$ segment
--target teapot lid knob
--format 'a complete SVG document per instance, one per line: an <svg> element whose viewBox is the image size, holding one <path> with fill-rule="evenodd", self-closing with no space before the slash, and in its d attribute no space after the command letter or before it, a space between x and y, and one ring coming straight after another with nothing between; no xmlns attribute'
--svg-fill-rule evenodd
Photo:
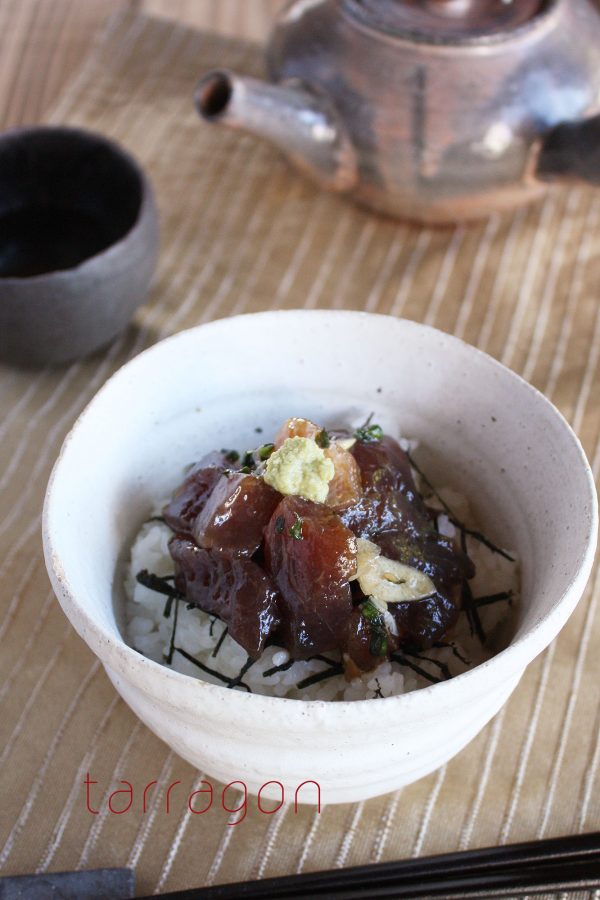
<svg viewBox="0 0 600 900"><path fill-rule="evenodd" d="M451 42L498 35L521 27L553 5L552 0L343 0L344 9L355 19L367 26L396 36L436 42Z"/></svg>

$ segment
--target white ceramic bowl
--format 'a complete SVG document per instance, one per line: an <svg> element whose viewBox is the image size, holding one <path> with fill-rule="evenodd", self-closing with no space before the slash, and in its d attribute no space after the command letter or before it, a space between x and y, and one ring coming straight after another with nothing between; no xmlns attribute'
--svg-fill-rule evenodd
<svg viewBox="0 0 600 900"><path fill-rule="evenodd" d="M590 470L578 440L555 408L537 391L494 360L457 339L413 322L355 312L294 311L258 314L218 321L177 335L152 347L115 373L85 410L66 439L50 481L44 511L44 545L47 565L56 594L68 618L103 663L115 687L140 718L179 754L209 775L227 782L241 778L254 793L268 780L280 779L289 798L304 779L319 781L323 803L355 801L391 791L436 769L462 749L504 704L530 662L556 636L580 598L591 568L597 532L597 500ZM421 440L420 460L440 483L452 484L469 496L481 523L493 539L517 551L522 561L522 602L515 636L509 647L484 664L452 680L396 698L341 703L307 702L235 692L169 670L140 655L123 641L119 610L122 603L120 566L133 537L155 501L178 485L183 466L214 447L254 445L258 425L267 437L289 415L303 415L328 425L372 410L385 431Z"/></svg>

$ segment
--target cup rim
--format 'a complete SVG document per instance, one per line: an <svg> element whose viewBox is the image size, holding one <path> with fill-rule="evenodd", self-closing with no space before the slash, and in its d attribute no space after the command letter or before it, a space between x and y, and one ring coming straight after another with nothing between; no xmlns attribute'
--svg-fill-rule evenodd
<svg viewBox="0 0 600 900"><path fill-rule="evenodd" d="M140 200L136 215L126 232L106 247L82 260L77 264L68 268L55 269L29 276L0 276L0 287L33 286L40 284L46 285L50 282L71 278L98 264L110 261L111 256L118 252L138 228L149 206L156 206L152 185L143 168L133 155L117 141L100 132L90 129L68 125L34 125L7 129L0 136L0 145L9 140L51 133L78 141L83 140L109 149L121 162L125 163L137 180L140 191Z"/></svg>
<svg viewBox="0 0 600 900"><path fill-rule="evenodd" d="M52 584L65 613L78 632L105 664L129 680L133 670L140 673L142 683L152 675L152 685L148 693L170 702L175 693L182 704L195 707L201 699L200 691L217 705L227 696L230 710L235 703L237 713L254 717L261 705L266 714L284 711L301 722L327 709L328 724L343 721L351 708L370 719L380 718L381 702L385 702L387 711L416 711L425 717L467 685L471 686L476 681L492 689L511 677L519 678L527 666L556 637L579 601L592 569L598 535L598 501L593 474L581 443L566 419L548 398L519 375L486 353L463 340L431 326L389 315L352 310L318 310L290 309L250 313L211 321L177 333L157 342L121 367L109 378L78 417L65 439L49 480L43 508L42 529L45 561ZM440 336L473 357L481 359L545 406L549 414L558 421L575 450L586 478L590 508L590 519L578 566L565 588L547 613L507 647L477 666L448 680L405 693L383 698L375 705L370 699L346 701L307 700L235 691L173 670L144 656L126 643L121 635L116 643L113 635L100 626L72 589L54 545L51 523L59 499L56 495L56 484L66 451L75 434L93 414L98 401L118 381L137 367L141 358L147 359L184 340L192 340L194 334L226 328L229 322L261 317L265 320L286 317L326 317L333 316L357 321L376 318L396 323L416 333Z"/></svg>

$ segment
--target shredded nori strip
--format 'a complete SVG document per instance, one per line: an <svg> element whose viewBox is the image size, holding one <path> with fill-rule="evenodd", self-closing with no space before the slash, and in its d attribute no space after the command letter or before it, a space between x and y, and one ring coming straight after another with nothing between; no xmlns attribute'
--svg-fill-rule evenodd
<svg viewBox="0 0 600 900"><path fill-rule="evenodd" d="M340 664L336 664L323 671L314 674L304 679L296 684L296 688L301 690L334 676L343 674L343 666Z"/></svg>
<svg viewBox="0 0 600 900"><path fill-rule="evenodd" d="M403 653L414 658L424 662L427 662L435 666L441 673L444 680L450 680L453 676L447 664L433 658L421 654L414 651L410 651L404 648Z"/></svg>
<svg viewBox="0 0 600 900"><path fill-rule="evenodd" d="M370 413L365 421L362 426L359 426L359 429L364 429L370 426L372 420L374 415L374 411L370 411L372 412Z"/></svg>
<svg viewBox="0 0 600 900"><path fill-rule="evenodd" d="M501 548L500 548L479 531L471 529L466 526L459 520L455 517L449 515L449 519L451 523L465 534L483 544L491 551L501 556L510 562L515 562L515 559L511 555Z"/></svg>
<svg viewBox="0 0 600 900"><path fill-rule="evenodd" d="M168 666L172 664L173 655L175 648L174 644L178 617L179 602L179 598L177 596L175 599L175 609L173 619L173 626L170 639L169 650L166 659Z"/></svg>
<svg viewBox="0 0 600 900"><path fill-rule="evenodd" d="M463 579L461 590L461 601L462 609L466 616L469 624L470 632L472 638L476 633L482 645L485 641L486 637L476 605L475 607L472 591L467 579ZM466 555L467 551L466 533L461 529L460 536L461 549Z"/></svg>
<svg viewBox="0 0 600 900"><path fill-rule="evenodd" d="M161 577L149 572L145 569L137 573L136 580L141 584L149 589L167 596L167 600L163 612L164 618L170 618L172 608L173 600L185 599L185 596L173 586L170 582L173 576L169 576Z"/></svg>
<svg viewBox="0 0 600 900"><path fill-rule="evenodd" d="M467 580L464 580L462 588L462 606L467 616L472 634L476 634L482 645L486 642L486 637L477 608L475 604L471 588Z"/></svg>
<svg viewBox="0 0 600 900"><path fill-rule="evenodd" d="M297 660L290 658L288 661L278 666L274 666L263 672L263 677L269 677L277 673L289 670ZM311 660L319 660L336 669L339 667L339 663L322 655L318 654L309 658Z"/></svg>
<svg viewBox="0 0 600 900"><path fill-rule="evenodd" d="M325 656L320 654L317 654L309 658L309 660L316 660L324 662L330 666L335 667L339 665L339 662L332 660Z"/></svg>
<svg viewBox="0 0 600 900"><path fill-rule="evenodd" d="M431 482L414 460L410 452L406 450L406 453L411 465L417 472L423 481L440 503L448 516L450 522L461 531L461 535L467 535L478 541L488 547L491 551L500 555L509 561L514 562L514 558L501 548L497 546L484 535L480 532L469 528L457 517L445 501L441 497Z"/></svg>
<svg viewBox="0 0 600 900"><path fill-rule="evenodd" d="M277 666L274 666L267 670L263 672L263 677L269 677L279 672L286 671L292 667L297 660L290 659L284 663Z"/></svg>
<svg viewBox="0 0 600 900"><path fill-rule="evenodd" d="M228 633L228 627L226 626L223 630L219 638L217 643L214 648L211 655L213 658L216 657L222 645L224 640Z"/></svg>
<svg viewBox="0 0 600 900"><path fill-rule="evenodd" d="M169 618L172 601L177 600L187 601L186 595L180 591L169 582L175 578L175 575L158 576L145 569L137 573L136 580L141 584L150 589L167 596L169 599L165 607L165 617ZM213 635L213 628L216 621L222 621L218 615L213 615L209 631L211 638ZM187 609L195 609L200 608L194 603L186 602ZM168 614L166 611L168 606Z"/></svg>
<svg viewBox="0 0 600 900"><path fill-rule="evenodd" d="M476 608L482 607L506 600L510 604L512 603L513 593L511 590L504 592L500 592L495 594L474 598L474 604Z"/></svg>
<svg viewBox="0 0 600 900"><path fill-rule="evenodd" d="M440 683L442 679L435 677L419 666L408 659L399 652L395 651L390 655L390 659L402 665L406 666L432 683Z"/></svg>
<svg viewBox="0 0 600 900"><path fill-rule="evenodd" d="M467 666L471 666L471 661L469 660L459 652L455 644L451 642L438 641L433 644L433 648L443 649L450 649L454 656Z"/></svg>
<svg viewBox="0 0 600 900"><path fill-rule="evenodd" d="M375 681L377 685L376 691L375 689L374 693L374 697L381 698L383 699L383 696L380 684L378 678L375 678Z"/></svg>
<svg viewBox="0 0 600 900"><path fill-rule="evenodd" d="M228 686L231 689L238 686L244 686L251 694L251 689L246 685L242 681L244 675L255 662L256 660L249 656L248 657L242 668L238 674L235 678L230 680Z"/></svg>
<svg viewBox="0 0 600 900"><path fill-rule="evenodd" d="M176 588L170 582L172 576L158 576L144 569L136 574L136 579L139 583L153 591L163 594L173 599L186 599L185 595Z"/></svg>
<svg viewBox="0 0 600 900"><path fill-rule="evenodd" d="M230 686L231 680L230 678L207 666L198 660L186 651L179 647L175 647L174 650L182 655L183 657L206 673L212 676Z"/></svg>

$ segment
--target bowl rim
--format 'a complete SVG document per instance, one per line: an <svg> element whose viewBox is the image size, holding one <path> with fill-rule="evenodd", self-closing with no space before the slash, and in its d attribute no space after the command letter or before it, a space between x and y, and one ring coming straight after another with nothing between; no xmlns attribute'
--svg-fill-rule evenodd
<svg viewBox="0 0 600 900"><path fill-rule="evenodd" d="M139 228L144 219L149 214L158 216L154 192L150 179L144 169L131 152L114 139L98 131L78 126L44 124L36 125L16 126L0 133L0 144L10 140L51 133L78 140L82 139L110 149L121 161L128 165L137 179L140 190L140 199L136 215L129 228L117 239L101 250L83 259L76 265L66 268L55 269L29 276L0 276L0 287L31 287L42 284L45 288L51 280L60 282L67 278L86 273L86 269L95 267L99 263L110 262L112 256L122 251L123 246Z"/></svg>
<svg viewBox="0 0 600 900"><path fill-rule="evenodd" d="M129 681L137 670L142 685L149 675L156 675L149 693L171 702L174 690L179 698L178 705L196 709L205 697L218 704L227 696L229 712L235 703L237 714L255 717L260 704L266 714L286 711L286 721L307 725L312 715L327 709L328 720L345 720L350 708L361 714L363 723L371 719L380 725L381 702L387 704L386 711L416 711L425 718L464 687L478 680L492 690L508 679L515 678L515 684L531 661L549 645L564 625L582 596L592 568L598 536L598 501L593 474L579 439L563 415L545 395L516 373L480 349L453 335L431 326L403 318L357 310L308 310L300 308L249 313L214 320L176 333L154 344L120 367L104 384L77 418L65 439L51 473L45 497L42 518L43 547L47 570L58 600L71 623L105 665ZM193 340L193 336L225 328L232 322L261 318L265 320L298 317L317 319L333 316L349 320L379 319L419 333L441 337L472 357L485 360L485 364L513 381L520 390L527 392L557 420L578 456L587 483L590 518L578 568L574 571L566 587L548 612L526 632L511 642L509 646L477 666L448 680L402 694L389 696L372 704L371 699L344 701L306 700L236 691L178 672L148 658L127 644L121 635L116 643L113 635L100 626L71 588L67 574L55 548L50 522L59 499L56 494L57 477L63 465L65 453L74 436L94 413L98 401L114 384L138 366L140 358L146 360L183 340Z"/></svg>

